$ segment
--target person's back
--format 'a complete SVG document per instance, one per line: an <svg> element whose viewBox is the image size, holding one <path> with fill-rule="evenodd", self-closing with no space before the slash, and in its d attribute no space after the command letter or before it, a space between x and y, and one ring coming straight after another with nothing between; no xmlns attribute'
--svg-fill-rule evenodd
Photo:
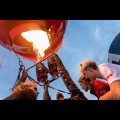
<svg viewBox="0 0 120 120"><path fill-rule="evenodd" d="M95 80L90 84L91 86L90 93L93 94L98 98L102 96L108 92L109 90L110 92L110 89L109 84L100 80Z"/></svg>
<svg viewBox="0 0 120 120"><path fill-rule="evenodd" d="M102 63L104 64L100 64L98 67L101 74L103 75L104 79L106 79L108 82L110 84L118 79L120 79L120 65L118 65L110 63ZM108 79L109 79L109 80L108 81Z"/></svg>

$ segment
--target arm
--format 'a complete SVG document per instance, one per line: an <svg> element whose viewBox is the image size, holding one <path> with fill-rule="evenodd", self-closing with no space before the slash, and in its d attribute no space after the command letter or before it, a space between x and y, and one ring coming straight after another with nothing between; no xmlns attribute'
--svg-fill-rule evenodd
<svg viewBox="0 0 120 120"><path fill-rule="evenodd" d="M104 95L99 98L99 100L114 100L113 97L114 99L114 94L110 93L112 92L110 91L108 92Z"/></svg>
<svg viewBox="0 0 120 120"><path fill-rule="evenodd" d="M64 66L61 60L57 54L55 54L53 55L56 65L57 65L57 69L61 76L63 80L63 81L65 84L67 88L71 94L71 97L75 100L79 100L77 99L82 100L87 100L87 99L84 95L76 85L71 78L68 72Z"/></svg>
<svg viewBox="0 0 120 120"><path fill-rule="evenodd" d="M50 98L48 90L49 84L50 83L47 83L44 88L43 99L44 100L51 100L51 96Z"/></svg>

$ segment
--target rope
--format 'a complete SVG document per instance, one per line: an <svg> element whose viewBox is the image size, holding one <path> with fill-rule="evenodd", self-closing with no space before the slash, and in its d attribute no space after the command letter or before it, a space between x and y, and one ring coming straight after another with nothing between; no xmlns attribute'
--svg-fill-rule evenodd
<svg viewBox="0 0 120 120"><path fill-rule="evenodd" d="M4 58L6 52L6 48L3 53L3 54L0 64L0 68L1 68Z"/></svg>
<svg viewBox="0 0 120 120"><path fill-rule="evenodd" d="M29 80L34 82L41 86L45 86L38 83L40 82L38 82L28 75L28 78L31 79Z"/></svg>
<svg viewBox="0 0 120 120"><path fill-rule="evenodd" d="M14 52L18 58L20 67L19 70L19 72L15 83L12 89L11 87L10 90L11 91L16 87L19 82L20 76L21 71L24 70L25 70L25 66L24 66L22 61L21 60L19 56L16 52L11 46L9 39L8 41L8 45L11 49L13 53ZM11 73L11 82L12 80L12 72ZM12 57L12 61L13 63L13 59ZM11 67L11 71L12 71L12 67ZM12 66L12 62L11 65ZM7 46L6 47L7 49ZM1 66L0 65L0 67L1 67Z"/></svg>
<svg viewBox="0 0 120 120"><path fill-rule="evenodd" d="M10 76L10 89L12 85L12 69L13 57L13 53L12 51L11 63ZM11 90L10 93L11 95Z"/></svg>
<svg viewBox="0 0 120 120"><path fill-rule="evenodd" d="M35 81L33 78L28 75L28 79L29 77L30 81L33 81L39 85L43 87L46 85L41 85L40 83ZM70 93L57 89L51 86L47 86L50 88L64 93L70 94ZM49 83L52 82L51 80Z"/></svg>
<svg viewBox="0 0 120 120"><path fill-rule="evenodd" d="M10 90L13 90L19 83L21 72L25 70L25 65L24 67L23 63L18 55L14 50L12 47L11 47L13 51L17 56L19 61L19 67L20 65L18 75L14 85L12 89L11 87Z"/></svg>
<svg viewBox="0 0 120 120"><path fill-rule="evenodd" d="M64 93L71 94L68 92L66 92L55 88L51 86L48 86L48 87L56 90Z"/></svg>

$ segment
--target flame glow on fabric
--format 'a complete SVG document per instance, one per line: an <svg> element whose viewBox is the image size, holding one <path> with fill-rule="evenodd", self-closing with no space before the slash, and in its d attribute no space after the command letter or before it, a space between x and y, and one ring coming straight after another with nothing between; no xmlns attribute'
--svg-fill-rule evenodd
<svg viewBox="0 0 120 120"><path fill-rule="evenodd" d="M60 49L62 45L63 39L67 24L67 20L0 20L0 42L1 46L5 47L9 50L12 51L12 49L19 55L23 58L29 60L33 62L36 62L45 58L51 54L51 50L55 53Z"/></svg>

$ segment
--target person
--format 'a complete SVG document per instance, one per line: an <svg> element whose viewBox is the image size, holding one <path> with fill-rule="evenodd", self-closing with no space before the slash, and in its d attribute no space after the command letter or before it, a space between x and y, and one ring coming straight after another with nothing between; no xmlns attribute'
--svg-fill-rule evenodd
<svg viewBox="0 0 120 120"><path fill-rule="evenodd" d="M109 91L110 91L110 88L108 83L101 80L91 80L88 78L87 78L83 75L79 78L78 82L84 91L87 92L89 89L90 91L90 93L94 95L99 99L99 97L103 96L103 95Z"/></svg>
<svg viewBox="0 0 120 120"><path fill-rule="evenodd" d="M35 83L30 81L31 82L21 82L15 87L17 88L14 88L10 96L9 96L2 100L37 100L37 99L39 92L37 90L36 84Z"/></svg>
<svg viewBox="0 0 120 120"><path fill-rule="evenodd" d="M33 81L27 82L26 81L26 80L28 76L27 72L28 71L24 70L18 84L17 83L16 87L12 90L11 95L10 95L2 100L37 100L38 95L39 93L36 86L36 83L32 82Z"/></svg>
<svg viewBox="0 0 120 120"><path fill-rule="evenodd" d="M64 96L61 92L57 92L56 97L57 100L65 100Z"/></svg>
<svg viewBox="0 0 120 120"><path fill-rule="evenodd" d="M97 62L95 62L91 60L87 60L83 62L80 67L80 73L84 75L85 75L85 77L90 79L94 81L97 78L103 79L107 81L110 87L110 91L105 94L98 99L101 100L120 100L120 65L118 65L110 63L106 63L100 64L98 67L96 63Z"/></svg>
<svg viewBox="0 0 120 120"><path fill-rule="evenodd" d="M56 97L57 100L72 100L71 96L70 98L65 98L63 94L61 92L57 92Z"/></svg>

